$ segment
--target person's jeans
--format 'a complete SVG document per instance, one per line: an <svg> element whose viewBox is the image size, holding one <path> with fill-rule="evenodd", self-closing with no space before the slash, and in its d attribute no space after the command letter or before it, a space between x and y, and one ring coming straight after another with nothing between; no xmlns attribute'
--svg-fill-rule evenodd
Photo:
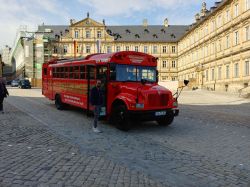
<svg viewBox="0 0 250 187"><path fill-rule="evenodd" d="M100 105L96 105L94 111L94 118L93 127L96 128L97 127L98 119L99 119L101 106Z"/></svg>
<svg viewBox="0 0 250 187"><path fill-rule="evenodd" d="M3 102L4 98L0 98L0 111L3 111Z"/></svg>

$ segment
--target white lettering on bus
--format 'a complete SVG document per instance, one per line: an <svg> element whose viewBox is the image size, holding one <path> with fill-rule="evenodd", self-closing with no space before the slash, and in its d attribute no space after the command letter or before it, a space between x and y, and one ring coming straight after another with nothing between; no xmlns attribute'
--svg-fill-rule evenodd
<svg viewBox="0 0 250 187"><path fill-rule="evenodd" d="M130 60L134 63L141 63L144 59L144 57L140 56L130 55L128 56Z"/></svg>

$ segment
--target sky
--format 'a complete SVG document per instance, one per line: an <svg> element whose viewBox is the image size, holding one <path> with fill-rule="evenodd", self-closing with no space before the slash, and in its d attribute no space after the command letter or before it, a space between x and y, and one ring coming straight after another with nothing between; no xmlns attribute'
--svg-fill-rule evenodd
<svg viewBox="0 0 250 187"><path fill-rule="evenodd" d="M35 30L37 26L42 24L53 25L69 25L70 19L74 19L77 21L81 20L87 17L87 13L88 11L91 18L101 23L104 18L106 25L142 25L143 20L147 19L149 25L162 25L165 18L168 18L170 25L188 25L194 22L194 15L200 12L202 3L203 2L207 2L207 9L214 5L215 0L34 0L0 0L0 50L6 45L12 46L14 42L16 34L19 28L25 26L30 30Z"/></svg>

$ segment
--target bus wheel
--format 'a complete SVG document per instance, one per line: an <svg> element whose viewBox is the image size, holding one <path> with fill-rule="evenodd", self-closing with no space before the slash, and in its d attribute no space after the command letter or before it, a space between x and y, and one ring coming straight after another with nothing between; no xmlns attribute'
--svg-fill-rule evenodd
<svg viewBox="0 0 250 187"><path fill-rule="evenodd" d="M168 126L173 122L174 118L174 114L175 113L172 112L168 113L168 114L165 118L158 120L157 121L159 125L164 126Z"/></svg>
<svg viewBox="0 0 250 187"><path fill-rule="evenodd" d="M55 99L55 103L56 107L58 110L62 110L64 108L64 104L62 103L60 95L56 95Z"/></svg>
<svg viewBox="0 0 250 187"><path fill-rule="evenodd" d="M116 127L121 130L124 131L128 131L131 127L131 125L129 117L126 106L122 105L119 105L115 107L113 113L113 121Z"/></svg>

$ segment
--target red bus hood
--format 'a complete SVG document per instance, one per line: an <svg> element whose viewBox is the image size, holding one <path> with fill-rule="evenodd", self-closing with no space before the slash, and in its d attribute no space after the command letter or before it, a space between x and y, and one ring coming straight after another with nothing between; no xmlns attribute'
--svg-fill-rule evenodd
<svg viewBox="0 0 250 187"><path fill-rule="evenodd" d="M130 100L139 103L144 105L144 109L147 110L161 109L168 108L173 108L173 104L174 100L172 94L172 92L164 87L156 84L146 84L142 85L141 83L125 83L120 85L120 93L125 93L129 95L130 95Z"/></svg>

